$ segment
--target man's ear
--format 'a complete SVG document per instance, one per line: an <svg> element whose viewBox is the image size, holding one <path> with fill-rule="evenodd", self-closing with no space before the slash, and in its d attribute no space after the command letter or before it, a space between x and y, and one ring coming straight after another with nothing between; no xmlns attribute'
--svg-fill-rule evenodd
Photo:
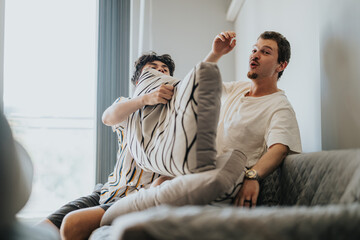
<svg viewBox="0 0 360 240"><path fill-rule="evenodd" d="M277 66L277 71L280 72L284 71L288 64L288 62L286 61L283 62L282 61L278 67Z"/></svg>

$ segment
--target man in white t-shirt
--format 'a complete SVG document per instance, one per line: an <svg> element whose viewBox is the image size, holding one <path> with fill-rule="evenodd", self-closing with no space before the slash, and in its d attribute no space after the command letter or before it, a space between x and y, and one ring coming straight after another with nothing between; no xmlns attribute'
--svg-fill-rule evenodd
<svg viewBox="0 0 360 240"><path fill-rule="evenodd" d="M244 152L247 157L247 169L244 181L234 200L235 205L240 206L255 207L260 189L259 181L274 171L288 154L301 152L301 146L300 135L295 113L284 92L277 87L277 83L288 63L290 58L290 45L286 38L277 32L264 32L258 38L249 59L249 70L247 76L252 82L235 82L223 83L223 93L221 110L217 135L217 149L219 154L229 149L238 149ZM236 45L235 32L227 31L215 36L212 49L204 61L217 63L222 56L230 52Z"/></svg>

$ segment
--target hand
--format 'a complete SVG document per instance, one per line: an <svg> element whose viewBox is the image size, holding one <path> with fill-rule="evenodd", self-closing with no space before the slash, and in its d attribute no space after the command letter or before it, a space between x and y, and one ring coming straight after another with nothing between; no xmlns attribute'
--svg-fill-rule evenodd
<svg viewBox="0 0 360 240"><path fill-rule="evenodd" d="M172 178L174 177L164 176L160 176L160 177L153 181L154 182L150 185L150 189L151 188L161 185L164 182L170 180L174 179Z"/></svg>
<svg viewBox="0 0 360 240"><path fill-rule="evenodd" d="M173 91L174 87L171 85L162 85L155 90L143 96L144 105L148 105L165 104L171 99L173 95Z"/></svg>
<svg viewBox="0 0 360 240"><path fill-rule="evenodd" d="M220 57L230 52L236 45L236 41L235 36L236 38L236 33L232 31L226 31L221 33L216 36L213 42L212 49L213 54Z"/></svg>
<svg viewBox="0 0 360 240"><path fill-rule="evenodd" d="M244 180L243 184L238 193L235 199L234 205L236 206L245 207L250 207L255 208L260 189L259 182L255 180L244 179Z"/></svg>

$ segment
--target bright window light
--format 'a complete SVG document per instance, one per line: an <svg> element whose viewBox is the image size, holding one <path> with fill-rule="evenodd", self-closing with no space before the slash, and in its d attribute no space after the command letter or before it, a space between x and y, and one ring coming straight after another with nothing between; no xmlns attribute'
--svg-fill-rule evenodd
<svg viewBox="0 0 360 240"><path fill-rule="evenodd" d="M4 111L10 123L14 136L27 150L31 156L34 167L34 177L32 194L25 208L18 215L25 218L44 217L69 201L91 193L95 182L95 127L96 79L96 52L97 4L95 0L10 0L5 3L4 91Z"/></svg>

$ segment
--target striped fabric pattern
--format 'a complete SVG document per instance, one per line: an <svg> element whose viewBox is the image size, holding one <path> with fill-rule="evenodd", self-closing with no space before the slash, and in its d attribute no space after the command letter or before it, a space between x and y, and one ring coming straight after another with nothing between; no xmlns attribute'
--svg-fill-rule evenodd
<svg viewBox="0 0 360 240"><path fill-rule="evenodd" d="M166 104L160 104L152 106L146 106L130 115L127 124L127 140L130 151L141 168L164 175L171 176L177 176L214 169L216 153L215 146L216 130L220 105L221 85L221 79L219 71L216 65L212 64L200 63L181 81L152 69L145 70L140 77L134 93L134 97L140 96L153 91L163 84L174 85L174 94L171 100Z"/></svg>
<svg viewBox="0 0 360 240"><path fill-rule="evenodd" d="M140 168L128 150L125 133L124 127L120 124L112 128L117 135L118 139L118 143L119 149L117 155L117 161L113 172L109 175L108 180L101 189L100 204L104 204L116 201L118 199L127 196L132 193L136 192L142 188L148 188L153 181L161 175L151 172L147 172ZM114 103L121 101L126 100L126 98L119 97Z"/></svg>

